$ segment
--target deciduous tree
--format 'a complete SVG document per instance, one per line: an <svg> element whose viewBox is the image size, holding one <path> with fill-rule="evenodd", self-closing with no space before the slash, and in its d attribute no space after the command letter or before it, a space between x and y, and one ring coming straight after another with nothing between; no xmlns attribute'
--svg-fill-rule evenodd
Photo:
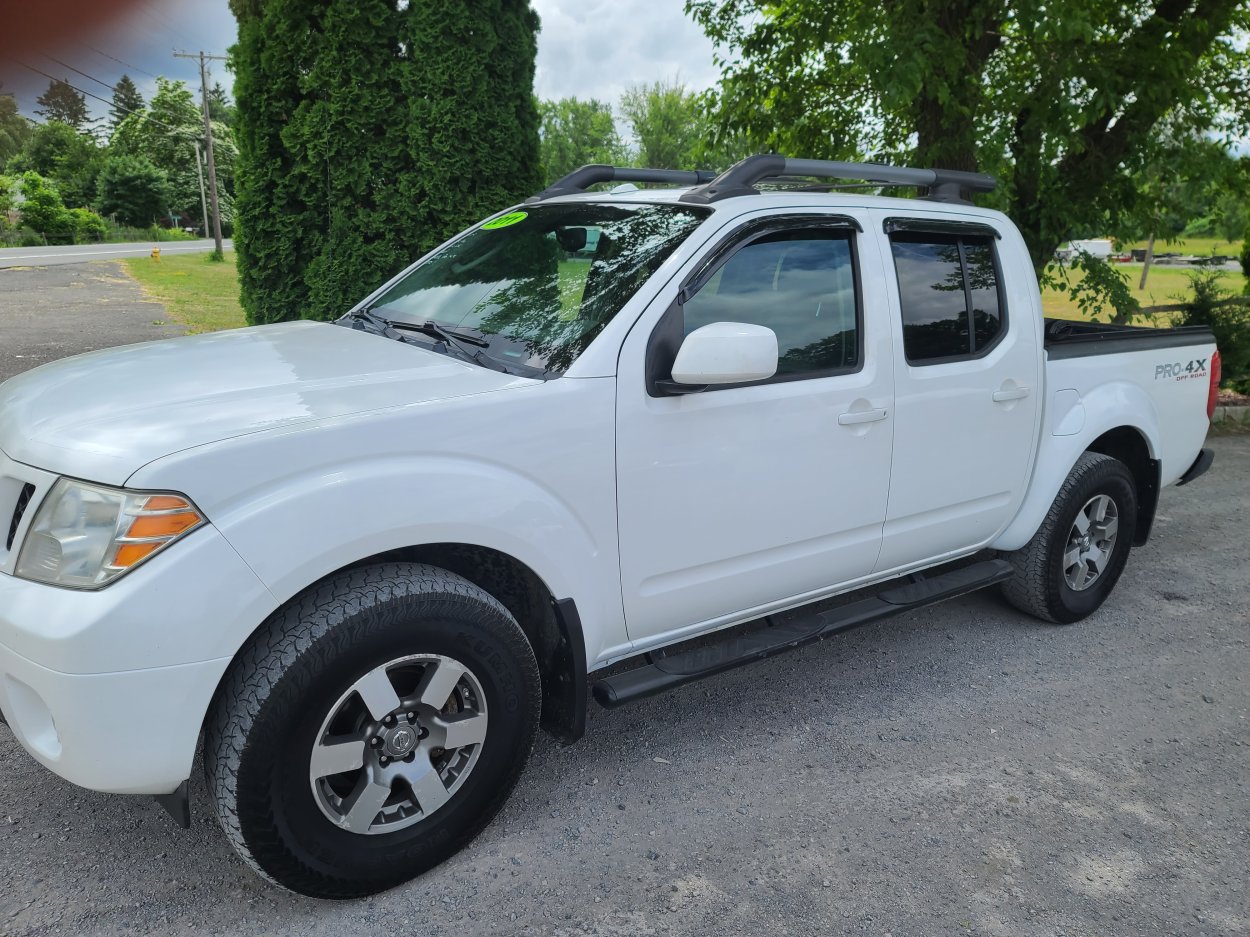
<svg viewBox="0 0 1250 937"><path fill-rule="evenodd" d="M743 131L762 144L793 155L832 158L864 157L994 173L1002 185L990 202L1008 210L1025 235L1035 266L1043 268L1057 245L1076 229L1115 224L1137 197L1131 174L1144 164L1163 127L1173 134L1245 132L1250 106L1250 54L1243 39L1250 24L1250 6L1242 0L1066 0L1062 4L1006 0L898 0L884 6L862 0L687 0L686 7L717 45L722 77L717 99L722 130Z"/></svg>
<svg viewBox="0 0 1250 937"><path fill-rule="evenodd" d="M98 203L100 212L105 215L114 215L120 224L144 228L158 221L165 212L169 203L169 186L166 174L144 157L121 155L111 155L105 160L98 181Z"/></svg>
<svg viewBox="0 0 1250 937"><path fill-rule="evenodd" d="M618 134L611 106L598 100L568 97L539 102L540 126L540 158L544 182L549 183L582 165L596 163L619 165L628 161L628 152Z"/></svg>

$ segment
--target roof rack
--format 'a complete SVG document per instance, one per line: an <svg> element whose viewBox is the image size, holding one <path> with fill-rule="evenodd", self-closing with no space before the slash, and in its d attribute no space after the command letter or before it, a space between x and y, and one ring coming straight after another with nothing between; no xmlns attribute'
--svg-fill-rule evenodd
<svg viewBox="0 0 1250 937"><path fill-rule="evenodd" d="M701 186L717 179L716 172L705 170L677 170L642 168L616 167L604 164L587 164L569 173L526 201L533 202L564 195L584 193L591 185L604 182L634 182L669 183L686 186Z"/></svg>
<svg viewBox="0 0 1250 937"><path fill-rule="evenodd" d="M758 194L757 183L779 177L811 177L833 179L850 179L892 186L915 186L927 189L926 199L947 202L966 202L963 192L989 192L995 188L996 180L990 175L964 171L885 166L880 164L788 158L779 155L763 154L748 157L705 184L700 184L680 197L680 201L705 204L736 196Z"/></svg>

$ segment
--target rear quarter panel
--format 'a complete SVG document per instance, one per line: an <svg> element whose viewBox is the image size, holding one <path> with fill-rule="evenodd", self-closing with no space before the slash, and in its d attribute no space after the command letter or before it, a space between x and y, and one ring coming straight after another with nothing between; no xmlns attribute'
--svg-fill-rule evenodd
<svg viewBox="0 0 1250 937"><path fill-rule="evenodd" d="M1046 356L1046 395L1041 444L1026 495L1016 518L990 546L1009 551L1022 547L1035 534L1072 466L1097 438L1111 430L1126 426L1136 429L1145 440L1151 458L1160 462L1160 487L1174 484L1196 459L1209 427L1206 411L1211 358L1216 348L1212 342L1072 357Z"/></svg>

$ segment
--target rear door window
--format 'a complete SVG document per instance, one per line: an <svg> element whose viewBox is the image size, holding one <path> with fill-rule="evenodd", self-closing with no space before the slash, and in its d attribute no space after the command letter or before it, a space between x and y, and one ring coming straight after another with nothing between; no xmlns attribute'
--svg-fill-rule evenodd
<svg viewBox="0 0 1250 937"><path fill-rule="evenodd" d="M990 236L917 232L898 232L891 235L891 246L898 282L906 358L912 364L931 364L974 357L987 352L1003 332L1002 302L993 240Z"/></svg>

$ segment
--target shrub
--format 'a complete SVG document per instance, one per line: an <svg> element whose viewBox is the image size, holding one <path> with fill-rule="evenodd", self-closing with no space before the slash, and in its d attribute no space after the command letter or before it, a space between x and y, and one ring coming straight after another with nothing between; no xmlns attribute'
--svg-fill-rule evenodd
<svg viewBox="0 0 1250 937"><path fill-rule="evenodd" d="M1246 281L1245 290L1250 294L1250 231L1244 242L1239 260Z"/></svg>
<svg viewBox="0 0 1250 937"><path fill-rule="evenodd" d="M1214 334L1221 355L1223 385L1243 393L1250 392L1250 307L1242 303L1228 301L1238 299L1222 286L1223 275L1220 271L1209 269L1188 274L1192 296L1185 302L1180 325L1208 325Z"/></svg>
<svg viewBox="0 0 1250 937"><path fill-rule="evenodd" d="M62 201L59 191L54 184L32 171L27 171L21 176L23 200L19 210L20 223L43 235L64 235L72 232L72 220Z"/></svg>
<svg viewBox="0 0 1250 937"><path fill-rule="evenodd" d="M99 242L105 239L109 233L109 226L105 219L89 209L79 208L67 211L74 238L76 243L93 242Z"/></svg>
<svg viewBox="0 0 1250 937"><path fill-rule="evenodd" d="M163 214L169 203L169 183L166 173L156 167L147 158L121 155L108 157L98 178L99 208L105 214L114 215L121 224L131 226L144 226Z"/></svg>

